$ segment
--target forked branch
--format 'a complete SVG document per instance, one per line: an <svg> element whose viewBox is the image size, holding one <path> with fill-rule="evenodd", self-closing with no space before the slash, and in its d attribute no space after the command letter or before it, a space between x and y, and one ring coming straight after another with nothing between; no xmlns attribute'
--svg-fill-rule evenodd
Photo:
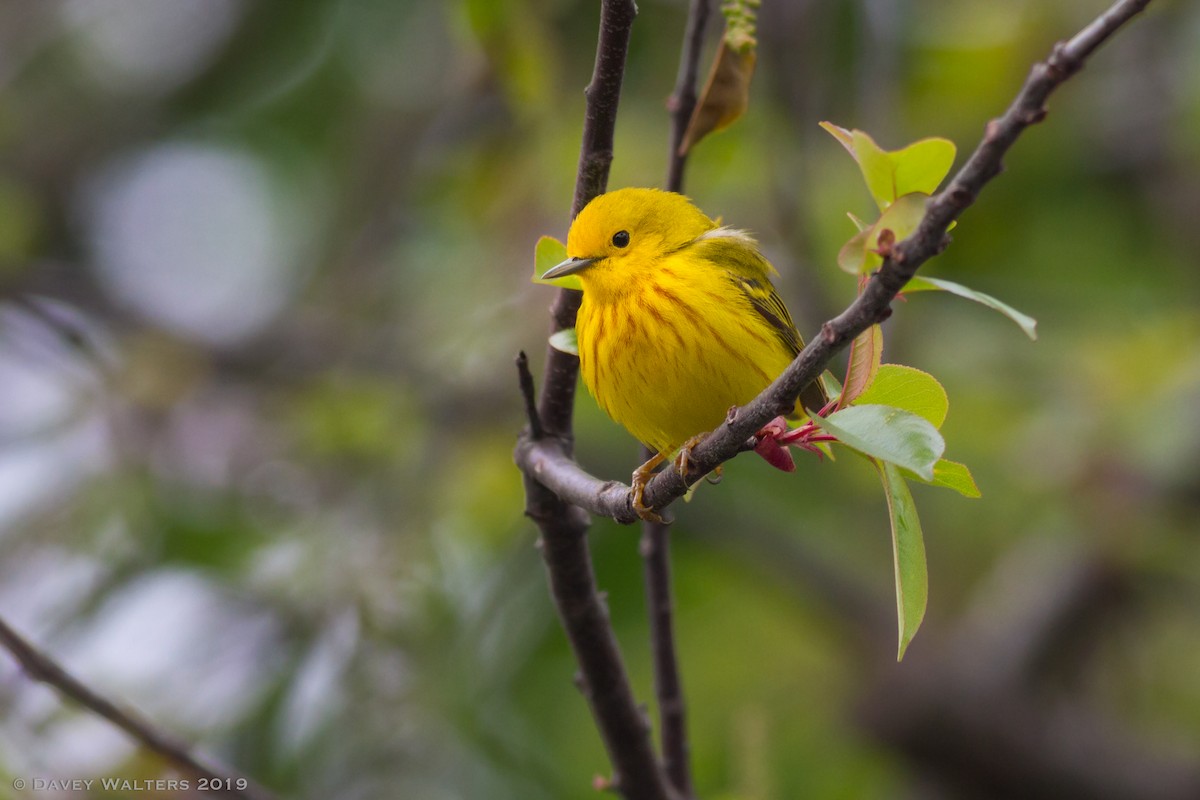
<svg viewBox="0 0 1200 800"><path fill-rule="evenodd" d="M629 487L616 481L601 481L580 468L573 459L572 417L579 362L574 357L549 348L540 400L534 404L532 380L524 360L519 361L530 424L517 443L515 458L525 477L526 513L538 523L553 596L581 669L582 684L615 770L614 785L628 800L678 800L654 752L647 721L636 703L591 566L586 540L587 510L626 523L635 521ZM932 198L914 235L895 246L855 302L828 323L775 382L692 450L688 477L666 469L647 485L644 500L659 511L686 492L689 484L752 445L754 434L769 420L792 407L801 390L821 373L827 363L862 331L887 316L891 302L923 263L947 246L947 228L972 204L986 183L1000 172L1003 157L1022 132L1045 117L1045 102L1052 92L1081 68L1095 49L1149 4L1150 0L1121 0L1069 41L1056 46L1047 60L1036 65L1007 112L988 124L982 141L944 191ZM587 111L572 216L605 187L612 153L612 134L630 31L636 8L631 0L604 0L595 72L587 93ZM552 308L553 330L573 326L581 295L561 289Z"/></svg>
<svg viewBox="0 0 1200 800"><path fill-rule="evenodd" d="M645 488L644 503L659 511L686 493L689 485L746 448L754 435L768 421L793 406L801 390L821 374L828 362L860 333L889 314L890 303L923 264L947 246L947 229L975 200L985 185L1000 172L1005 154L1025 129L1045 118L1045 102L1053 91L1080 70L1096 49L1149 4L1151 0L1120 0L1068 41L1057 44L1047 59L1035 65L1013 103L1002 116L989 122L978 146L944 190L931 198L916 232L896 245L853 303L827 323L779 378L750 403L733 413L728 420L691 451L689 476L683 477L674 470L663 470ZM636 521L629 490L624 484L596 479L577 467L564 450L549 446L518 448L518 463L525 470L537 470L544 485L568 502L624 523Z"/></svg>
<svg viewBox="0 0 1200 800"><path fill-rule="evenodd" d="M580 685L588 701L614 770L611 784L628 800L674 800L676 796L654 751L648 719L636 701L593 569L586 534L590 522L584 511L548 489L535 464L523 463L522 453L544 446L569 458L573 440L572 425L578 358L548 347L540 402L533 402L533 381L524 357L517 361L530 424L519 439L516 457L525 475L526 512L538 525L541 536L539 542L556 607L580 668ZM600 31L594 72L586 93L585 119L572 213L573 218L591 198L605 191L612 155L614 129L631 30L636 11L634 0L604 0L601 5ZM560 290L552 308L552 331L573 326L581 295L578 291Z"/></svg>

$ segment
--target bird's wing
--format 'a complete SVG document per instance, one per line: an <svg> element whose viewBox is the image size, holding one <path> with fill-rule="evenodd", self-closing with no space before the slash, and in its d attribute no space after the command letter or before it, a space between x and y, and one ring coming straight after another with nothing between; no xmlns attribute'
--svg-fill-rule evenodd
<svg viewBox="0 0 1200 800"><path fill-rule="evenodd" d="M803 347L803 342L782 300L769 280L753 278L731 272L729 277L750 303L756 312L766 320L793 357L799 354Z"/></svg>
<svg viewBox="0 0 1200 800"><path fill-rule="evenodd" d="M794 359L805 346L787 308L770 280L770 275L776 271L768 260L760 253L754 240L743 231L725 228L717 228L705 234L692 244L705 259L720 266L756 312L765 320ZM828 396L822 379L818 378L800 394L805 408L820 409L827 402Z"/></svg>
<svg viewBox="0 0 1200 800"><path fill-rule="evenodd" d="M802 349L803 343L788 310L770 280L770 275L776 271L758 249L755 241L744 231L721 227L705 233L693 243L698 255L708 262L719 266L757 313L770 324L771 328L793 357Z"/></svg>

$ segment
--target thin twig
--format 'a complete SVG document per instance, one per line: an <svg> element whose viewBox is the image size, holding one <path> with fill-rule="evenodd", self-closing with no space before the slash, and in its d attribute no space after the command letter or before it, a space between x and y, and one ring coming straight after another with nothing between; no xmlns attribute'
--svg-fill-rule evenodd
<svg viewBox="0 0 1200 800"><path fill-rule="evenodd" d="M696 85L699 71L699 60L711 7L711 0L691 0L675 87L667 104L671 120L670 148L668 158L667 191L683 192L683 180L687 154L679 152L697 101Z"/></svg>
<svg viewBox="0 0 1200 800"><path fill-rule="evenodd" d="M644 561L644 573L654 667L654 682L661 726L660 734L664 769L675 790L684 798L693 798L689 746L686 723L686 710L675 642L669 542L671 530L669 524L646 521L643 525L641 549Z"/></svg>
<svg viewBox="0 0 1200 800"><path fill-rule="evenodd" d="M539 440L545 435L538 412L536 398L536 392L533 377L530 371L526 353L522 350L518 355L516 361L519 377L519 384L524 401L530 436L534 440Z"/></svg>
<svg viewBox="0 0 1200 800"><path fill-rule="evenodd" d="M1149 5L1150 0L1121 0L1069 41L1056 45L1047 61L1035 65L1021 91L1004 115L988 123L983 140L947 187L929 201L922 221L912 235L895 246L854 302L838 316L827 322L779 378L750 403L731 414L729 419L691 451L689 476L685 479L674 470L663 470L645 487L644 503L660 511L687 492L689 485L738 453L765 423L793 405L801 390L818 377L828 362L860 333L890 314L890 303L925 261L941 252L947 244L946 230L974 201L985 184L1001 172L1002 158L1024 129L1044 119L1047 96L1081 68L1088 57L1121 26ZM517 453L523 469L537 464L544 485L590 511L627 523L635 520L628 487L598 480L583 473L564 451L531 447Z"/></svg>
<svg viewBox="0 0 1200 800"><path fill-rule="evenodd" d="M615 122L632 22L637 12L635 0L604 0L601 5L600 30L593 76L585 91L586 103L581 149L571 213L572 220L591 199L605 190L613 155ZM563 440L569 451L573 440L572 423L579 359L549 345L539 410L542 423L547 432ZM551 333L573 327L582 295L578 290L561 289L551 309L552 324Z"/></svg>
<svg viewBox="0 0 1200 800"><path fill-rule="evenodd" d="M21 636L0 618L0 642L14 657L32 679L52 686L65 696L112 723L140 744L187 774L211 780L219 793L244 800L274 800L274 795L248 778L193 754L187 744L164 732L136 713L97 693L68 672L58 663Z"/></svg>
<svg viewBox="0 0 1200 800"><path fill-rule="evenodd" d="M655 690L660 722L660 738L664 770L673 787L683 798L693 797L685 702L675 640L670 558L670 522L643 521L641 550L644 562L644 575L652 645ZM666 187L669 191L682 192L687 154L681 151L681 145L697 102L696 88L700 56L712 0L691 0L675 87L667 105L671 120ZM642 446L640 459L644 462L655 454L647 448Z"/></svg>
<svg viewBox="0 0 1200 800"><path fill-rule="evenodd" d="M541 535L539 543L547 569L552 596L580 668L581 684L614 770L612 785L628 800L674 800L675 795L655 753L648 720L636 701L592 566L586 535L590 521L586 513L546 488L540 468L522 456L543 443L569 461L573 443L572 420L579 359L550 347L547 356L541 398L530 429L518 439L517 460L523 467L527 514L538 524ZM604 0L601 5L600 31L594 72L586 93L586 112L572 213L573 218L591 198L604 191L612 158L614 128L631 28L637 10L633 0ZM561 289L552 308L552 331L573 326L581 295L578 291ZM534 418L540 419L544 436L534 438L532 424Z"/></svg>

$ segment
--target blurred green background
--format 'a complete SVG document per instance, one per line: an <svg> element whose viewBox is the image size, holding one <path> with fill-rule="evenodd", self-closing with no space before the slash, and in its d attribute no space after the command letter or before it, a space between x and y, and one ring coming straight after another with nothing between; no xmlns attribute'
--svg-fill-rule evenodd
<svg viewBox="0 0 1200 800"><path fill-rule="evenodd" d="M529 282L537 236L565 236L599 11L592 0L43 0L0 5L0 614L81 676L289 798L585 798L608 768L551 605L511 450L523 421L512 357L525 348L540 373L552 290ZM1193 797L1200 765L1200 4L1159 0L1053 98L1047 123L1029 131L928 271L997 295L1041 321L1036 344L1003 317L960 299L924 294L896 303L884 357L934 373L951 395L947 456L973 468L981 501L915 486L930 560L930 613L904 664L896 666L891 553L884 500L870 467L850 456L783 475L746 456L678 512L674 543L678 633L698 790L703 798ZM853 298L853 279L835 269L836 251L872 206L853 163L818 121L865 129L890 149L927 135L949 136L964 154L1015 93L1031 64L1105 8L1101 0L765 0L750 114L694 150L686 188L707 213L754 231L781 272L780 289L806 337ZM170 773L109 726L31 682L0 654L0 798L17 778L159 777ZM666 168L667 114L686 14L685 0L642 0L629 57L610 186L661 185ZM637 530L599 521L592 530L596 565L640 699L652 699ZM577 455L595 474L627 481L638 448L580 393Z"/></svg>

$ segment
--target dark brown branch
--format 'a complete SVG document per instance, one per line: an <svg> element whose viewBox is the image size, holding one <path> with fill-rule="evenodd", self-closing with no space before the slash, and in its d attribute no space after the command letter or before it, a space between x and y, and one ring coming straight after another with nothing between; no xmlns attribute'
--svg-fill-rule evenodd
<svg viewBox="0 0 1200 800"><path fill-rule="evenodd" d="M547 464L571 463L573 406L578 373L578 358L549 347L540 402L535 412L532 406L532 380L520 361L522 391L526 393L530 426L518 441L516 453L524 474L527 514L538 524L541 534L539 544L547 568L552 596L580 668L581 684L614 769L613 784L627 800L672 800L675 796L654 750L649 722L636 701L593 570L586 535L590 520L582 508L570 505L571 493L556 494L541 481ZM614 128L631 28L637 10L633 0L604 0L601 5L600 31L594 72L586 93L586 112L572 213L572 219L591 198L604 191L612 158ZM552 309L552 332L573 326L581 297L578 291L560 290ZM576 469L573 474L589 489L594 488L591 477ZM528 457L533 451L553 455L547 463ZM618 494L625 488L615 483Z"/></svg>
<svg viewBox="0 0 1200 800"><path fill-rule="evenodd" d="M543 438L544 433L537 407L535 386L533 377L530 371L526 354L522 349L517 356L516 363L518 370L520 387L525 404L525 408L529 429L529 434L532 439L537 440Z"/></svg>
<svg viewBox="0 0 1200 800"><path fill-rule="evenodd" d="M686 153L680 154L680 148L697 102L696 84L699 71L699 60L711 7L711 0L691 0L676 84L667 105L671 120L670 148L668 158L667 191L683 192L683 178L687 157Z"/></svg>
<svg viewBox="0 0 1200 800"><path fill-rule="evenodd" d="M670 538L670 524L645 521L641 549L644 561L644 573L654 667L654 682L660 718L663 765L672 786L682 797L691 798L693 794L686 723L686 708L675 643L669 542Z"/></svg>
<svg viewBox="0 0 1200 800"><path fill-rule="evenodd" d="M581 149L571 216L572 220L591 199L605 190L612 158L616 114L619 101L632 22L637 12L634 0L605 0L601 6L600 30L593 76L585 90L586 106ZM570 444L572 437L572 420L579 359L548 346L545 374L539 410L543 425L549 432ZM581 298L581 292L563 289L559 291L551 310L552 332L573 327Z"/></svg>
<svg viewBox="0 0 1200 800"><path fill-rule="evenodd" d="M673 787L681 796L691 798L693 794L686 720L686 710L675 642L670 560L670 522L644 521L641 548L644 561L644 577L650 626L656 698L659 712L661 746L664 769ZM687 155L681 151L681 145L697 101L696 88L700 56L712 0L691 0L675 87L667 105L671 120L666 188L670 191L682 192ZM640 458L644 462L655 454L643 446Z"/></svg>
<svg viewBox="0 0 1200 800"><path fill-rule="evenodd" d="M551 592L580 667L583 689L614 768L613 784L627 800L669 800L674 797L652 745L649 721L635 700L610 621L606 605L596 586L586 535L589 522L585 511L568 506L566 512L538 522L542 532L539 544L548 569Z"/></svg>
<svg viewBox="0 0 1200 800"><path fill-rule="evenodd" d="M221 787L234 787L220 790L219 794L244 800L275 800L273 795L250 779L200 758L192 753L186 744L162 731L136 713L122 708L113 701L98 694L69 673L64 668L17 633L4 620L0 618L0 644L8 650L32 679L52 686L65 696L112 723L144 747L158 755L175 767L194 777L210 779Z"/></svg>
<svg viewBox="0 0 1200 800"><path fill-rule="evenodd" d="M555 507L541 505L559 500L564 504L582 507L593 513L612 518L626 525L638 520L629 503L629 487L619 481L599 479L584 470L566 451L561 441L548 436L538 441L523 435L519 440L514 453L514 459L524 473L533 478L551 499L539 495L533 498L527 494L526 514L536 520L541 516L551 516L558 512Z"/></svg>
<svg viewBox="0 0 1200 800"><path fill-rule="evenodd" d="M947 187L929 201L924 217L913 235L895 246L877 273L873 275L858 298L842 313L827 323L782 375L749 404L741 408L691 451L689 475L686 480L674 470L663 470L647 485L643 501L658 511L686 493L689 484L736 455L766 422L792 406L799 394L854 337L889 314L891 302L923 263L946 247L948 228L974 201L985 184L1001 172L1003 156L1026 128L1044 119L1047 96L1081 68L1089 55L1131 18L1146 8L1151 0L1121 0L1069 41L1056 45L1047 61L1035 65L1022 89L1004 115L988 123L983 140ZM613 509L611 485L595 481L602 490L589 500L574 494L572 501L622 522L635 520L629 504L629 491L625 491L623 507ZM547 486L580 489L583 485L576 475L542 473Z"/></svg>

